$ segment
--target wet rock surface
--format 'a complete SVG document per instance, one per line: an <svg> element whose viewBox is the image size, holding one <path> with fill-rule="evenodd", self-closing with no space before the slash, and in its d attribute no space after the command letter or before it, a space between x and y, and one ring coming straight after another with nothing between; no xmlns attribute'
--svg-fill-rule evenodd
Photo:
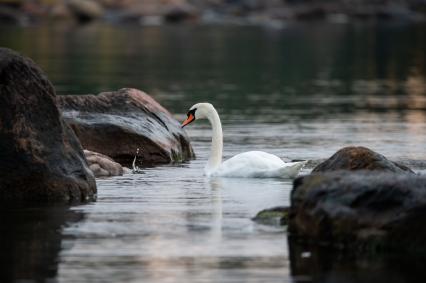
<svg viewBox="0 0 426 283"><path fill-rule="evenodd" d="M138 149L144 165L148 165L183 161L193 158L194 154L187 135L181 128L179 122L173 118L171 114L147 94L135 89L123 89L113 92L107 92L97 95L59 96L58 101L66 121L73 129L85 149L104 154L111 157L117 162L126 166L130 166Z"/></svg>
<svg viewBox="0 0 426 283"><path fill-rule="evenodd" d="M414 173L411 169L401 164L389 160L382 155L364 147L357 147L353 146L343 148L338 151L331 157L315 167L312 172L328 172L342 170L366 170L381 171L399 173Z"/></svg>
<svg viewBox="0 0 426 283"><path fill-rule="evenodd" d="M96 195L96 183L87 163L80 144L73 132L63 120L56 104L56 96L53 87L43 72L30 60L8 49L0 48L0 201L20 200L27 201L82 201L92 198Z"/></svg>
<svg viewBox="0 0 426 283"><path fill-rule="evenodd" d="M289 230L291 234L304 242L357 251L370 251L393 250L426 255L426 229L423 223L426 216L426 176L410 174L397 174L386 172L374 172L360 171L354 172L340 171L327 173L318 173L296 179L291 196L291 205L289 221Z"/></svg>
<svg viewBox="0 0 426 283"><path fill-rule="evenodd" d="M123 175L124 171L123 167L118 163L111 158L105 155L98 153L86 150L84 150L84 153L88 162L90 169L96 177L102 177L119 176Z"/></svg>

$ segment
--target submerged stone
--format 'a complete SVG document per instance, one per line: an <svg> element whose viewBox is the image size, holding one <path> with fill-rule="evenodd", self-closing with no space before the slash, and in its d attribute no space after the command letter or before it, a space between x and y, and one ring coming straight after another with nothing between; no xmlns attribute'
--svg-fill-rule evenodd
<svg viewBox="0 0 426 283"><path fill-rule="evenodd" d="M279 206L280 207L276 207L260 211L252 220L259 223L263 224L272 225L287 225L288 223L288 217L289 207Z"/></svg>
<svg viewBox="0 0 426 283"><path fill-rule="evenodd" d="M124 171L123 167L118 163L111 158L105 155L98 153L86 150L83 151L89 164L90 169L96 177L102 177L119 176L123 175Z"/></svg>
<svg viewBox="0 0 426 283"><path fill-rule="evenodd" d="M96 185L94 177L89 168L84 155L82 147L72 131L64 121L56 105L56 95L53 87L43 72L30 60L8 49L0 48L0 201L53 201L57 202L70 201L82 201L96 197Z"/></svg>

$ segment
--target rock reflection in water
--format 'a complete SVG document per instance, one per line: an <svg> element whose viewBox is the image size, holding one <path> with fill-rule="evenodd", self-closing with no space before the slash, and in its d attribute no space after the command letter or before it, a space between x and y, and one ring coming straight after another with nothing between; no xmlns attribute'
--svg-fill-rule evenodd
<svg viewBox="0 0 426 283"><path fill-rule="evenodd" d="M62 247L62 228L63 226L80 221L84 218L82 212L72 211L66 206L49 207L41 206L20 206L8 207L3 204L0 210L2 221L0 228L0 262L1 266L0 275L0 282L13 282L30 280L30 282L43 282L53 280L57 275L59 256L60 251Z"/></svg>
<svg viewBox="0 0 426 283"><path fill-rule="evenodd" d="M322 247L316 246L314 247L301 244L291 237L288 240L291 274L295 283L304 282L351 283L355 282L372 283L424 282L424 269L426 262L426 258L420 258L398 255L380 255L360 256L344 254L343 252L335 251Z"/></svg>

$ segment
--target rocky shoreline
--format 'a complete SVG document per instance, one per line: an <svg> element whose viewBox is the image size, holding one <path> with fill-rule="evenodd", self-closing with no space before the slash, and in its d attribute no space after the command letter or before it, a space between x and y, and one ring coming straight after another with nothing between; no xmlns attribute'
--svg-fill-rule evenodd
<svg viewBox="0 0 426 283"><path fill-rule="evenodd" d="M65 96L56 96L53 86L38 66L28 58L24 57L9 49L0 47L0 201L57 202L82 202L96 199L96 186L95 177L105 177L121 175L125 172L124 166L130 167L137 153L144 166L185 161L195 157L188 137L171 114L147 94L135 89L126 89L97 95Z"/></svg>
<svg viewBox="0 0 426 283"><path fill-rule="evenodd" d="M266 0L238 0L234 1L220 0L205 0L201 1L183 0L167 0L163 1L149 0L125 0L121 1L99 0L60 0L43 2L20 0L11 0L0 5L0 22L22 25L35 24L48 21L72 21L82 23L99 20L113 23L150 25L173 24L183 22L201 24L237 24L260 25L279 27L288 22L321 20L337 23L344 23L352 21L385 21L424 22L426 18L426 5L424 1L415 0L370 2L366 0L358 1L344 1L340 0L328 1L308 1L304 0L288 1Z"/></svg>

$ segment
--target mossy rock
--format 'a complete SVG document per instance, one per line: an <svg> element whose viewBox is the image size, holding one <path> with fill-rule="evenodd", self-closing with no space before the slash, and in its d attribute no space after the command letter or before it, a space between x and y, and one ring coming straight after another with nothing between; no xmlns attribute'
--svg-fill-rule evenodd
<svg viewBox="0 0 426 283"><path fill-rule="evenodd" d="M276 207L260 211L252 220L256 222L261 224L272 225L279 225L283 226L288 224L288 219L289 207L279 206L280 207Z"/></svg>

